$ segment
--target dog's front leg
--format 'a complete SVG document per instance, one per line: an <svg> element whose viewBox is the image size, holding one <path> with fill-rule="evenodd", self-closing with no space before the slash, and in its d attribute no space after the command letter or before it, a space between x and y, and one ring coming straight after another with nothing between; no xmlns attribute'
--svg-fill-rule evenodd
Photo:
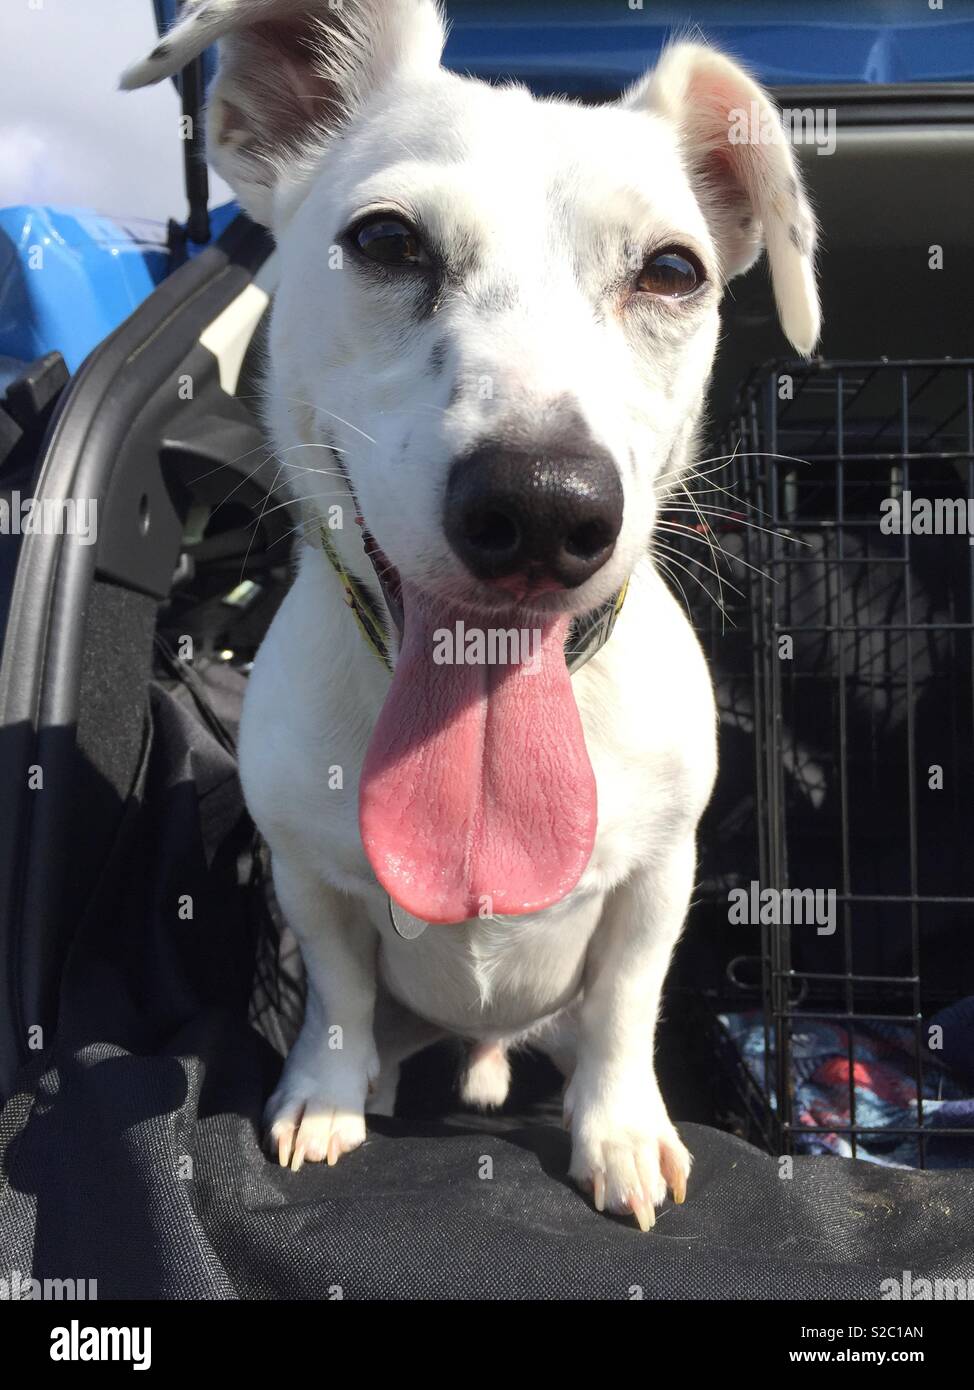
<svg viewBox="0 0 974 1390"><path fill-rule="evenodd" d="M275 855L274 883L283 914L299 942L307 976L307 999L302 1030L288 1058L278 1085L266 1106L264 1118L270 1146L281 1165L298 1169L305 1160L333 1163L365 1140L364 1106L368 1087L379 1071L372 1027L376 993L377 936L361 904Z"/></svg>
<svg viewBox="0 0 974 1390"><path fill-rule="evenodd" d="M564 1099L572 1134L571 1176L582 1189L592 1192L597 1209L622 1214L632 1212L644 1231L654 1224L654 1208L664 1200L668 1186L676 1202L683 1202L691 1158L670 1121L655 1077L653 1047L660 996L671 954L682 927L693 886L696 847L691 836L654 865L642 867L611 896L588 950L581 1007L576 1068Z"/></svg>

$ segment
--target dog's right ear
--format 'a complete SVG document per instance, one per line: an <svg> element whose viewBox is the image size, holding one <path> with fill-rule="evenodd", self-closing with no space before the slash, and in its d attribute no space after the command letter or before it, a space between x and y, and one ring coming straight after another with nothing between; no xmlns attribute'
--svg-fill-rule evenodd
<svg viewBox="0 0 974 1390"><path fill-rule="evenodd" d="M207 105L207 147L210 161L234 190L242 205L258 223L274 225L274 194L283 175L298 166L302 155L322 146L377 89L402 70L432 70L438 66L446 36L443 20L436 0L188 0L174 26L148 57L125 71L119 84L126 90L154 83L177 72L214 42L219 41L220 68Z"/></svg>

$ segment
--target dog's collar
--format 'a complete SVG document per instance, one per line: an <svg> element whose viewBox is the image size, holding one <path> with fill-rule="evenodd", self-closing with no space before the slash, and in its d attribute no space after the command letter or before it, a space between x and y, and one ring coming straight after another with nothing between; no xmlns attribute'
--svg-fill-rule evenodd
<svg viewBox="0 0 974 1390"><path fill-rule="evenodd" d="M318 524L317 531L322 549L336 573L343 588L345 600L353 615L366 642L388 669L392 669L386 637L385 626L379 607L369 590L346 567L329 536L325 524Z"/></svg>
<svg viewBox="0 0 974 1390"><path fill-rule="evenodd" d="M343 589L346 603L350 609L366 642L389 671L393 670L381 608L370 589L352 574L342 560L323 523L319 522L316 528L322 550L335 570ZM628 585L628 580L615 596L591 612L573 619L565 647L565 659L570 673L574 673L597 653L608 641L625 598Z"/></svg>

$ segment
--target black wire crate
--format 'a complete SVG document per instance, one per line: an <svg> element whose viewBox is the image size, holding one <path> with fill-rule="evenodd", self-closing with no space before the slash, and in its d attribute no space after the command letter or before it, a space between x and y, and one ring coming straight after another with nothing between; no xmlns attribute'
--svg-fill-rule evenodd
<svg viewBox="0 0 974 1390"><path fill-rule="evenodd" d="M723 748L749 785L735 836L727 818L704 826L703 847L710 927L721 935L727 984L716 993L720 1046L757 1135L780 1152L840 1153L887 1164L929 1167L974 1166L974 370L971 360L778 363L762 369L743 388L719 458L701 464L680 505L668 509L665 546L715 670Z"/></svg>

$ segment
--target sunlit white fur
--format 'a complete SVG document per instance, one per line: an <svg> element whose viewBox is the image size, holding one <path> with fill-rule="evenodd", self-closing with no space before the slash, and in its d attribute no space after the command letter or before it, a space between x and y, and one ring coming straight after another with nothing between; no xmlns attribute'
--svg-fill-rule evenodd
<svg viewBox="0 0 974 1390"><path fill-rule="evenodd" d="M139 65L127 83L155 80L215 36L227 43L215 105L226 141L209 133L214 159L277 236L282 270L271 327L266 416L282 473L314 517L339 503L347 523L331 535L352 571L371 578L333 449L345 465L370 529L400 573L439 593L480 601L442 534L441 499L452 460L501 431L540 432L570 406L615 461L625 489L624 529L602 571L558 602L578 612L604 601L631 575L630 593L610 643L572 679L599 794L596 849L578 887L560 904L532 917L429 928L418 940L399 939L358 839L358 772L390 679L352 621L330 563L312 543L301 547L299 574L256 659L240 734L240 768L249 808L272 849L276 892L304 955L310 989L305 1024L267 1111L271 1136L282 1161L334 1160L365 1138L365 1105L390 1113L400 1061L444 1031L478 1043L463 1090L473 1102L499 1104L507 1085L506 1049L527 1042L547 1050L569 1078L565 1102L573 1139L571 1175L609 1210L634 1212L645 1228L668 1186L681 1201L691 1160L669 1120L653 1074L653 1040L660 990L694 884L695 830L716 775L715 716L708 673L689 624L647 557L659 497L690 464L717 337L721 280L749 265L768 238L779 308L798 348L811 349L818 323L810 256L814 228L788 147L737 152L748 168L729 189L711 155L723 102L759 90L730 61L700 45L676 45L628 99L594 110L459 78L438 67L439 21L430 0L345 0L355 24L336 31L336 51L313 71L279 77L341 94L345 115L276 111L274 128L244 83L251 20L314 12L327 49L329 7L276 0L213 0L197 5L172 38L172 57ZM401 209L447 245L465 248L467 275L421 316L409 291L375 282L335 250L354 217L371 209ZM661 303L628 291L645 247L690 245L707 269L710 285L691 303ZM276 140L288 147L279 159L266 156Z"/></svg>

